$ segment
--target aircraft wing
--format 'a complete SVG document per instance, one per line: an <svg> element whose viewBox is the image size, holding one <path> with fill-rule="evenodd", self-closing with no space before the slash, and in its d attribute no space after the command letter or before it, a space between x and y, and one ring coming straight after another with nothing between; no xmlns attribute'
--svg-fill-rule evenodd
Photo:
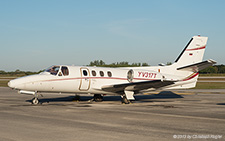
<svg viewBox="0 0 225 141"><path fill-rule="evenodd" d="M190 71L197 72L206 68L210 66L211 66L217 62L215 61L210 59L208 60L197 63L185 66L178 68L176 69L179 70Z"/></svg>
<svg viewBox="0 0 225 141"><path fill-rule="evenodd" d="M145 81L139 82L127 83L111 85L107 85L102 87L102 90L110 92L121 93L119 92L130 91L139 91L147 89L154 88L156 89L159 88L173 84L174 84L175 81L171 81L165 80L164 81L158 80L153 80L149 81Z"/></svg>

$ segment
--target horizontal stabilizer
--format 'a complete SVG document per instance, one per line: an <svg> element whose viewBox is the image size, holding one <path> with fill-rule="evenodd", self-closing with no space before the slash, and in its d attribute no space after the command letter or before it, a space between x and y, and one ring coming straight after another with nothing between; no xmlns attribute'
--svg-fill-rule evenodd
<svg viewBox="0 0 225 141"><path fill-rule="evenodd" d="M186 71L199 72L199 71L204 69L208 67L214 65L212 64L216 64L216 61L210 59L205 61L204 61L197 63L196 63L189 65L177 68L177 70L182 70Z"/></svg>

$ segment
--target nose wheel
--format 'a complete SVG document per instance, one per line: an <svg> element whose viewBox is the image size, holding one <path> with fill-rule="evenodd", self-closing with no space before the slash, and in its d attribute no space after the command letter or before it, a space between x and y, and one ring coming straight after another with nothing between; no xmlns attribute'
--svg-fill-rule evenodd
<svg viewBox="0 0 225 141"><path fill-rule="evenodd" d="M35 96L32 100L32 104L36 105L39 104L39 99L36 97Z"/></svg>

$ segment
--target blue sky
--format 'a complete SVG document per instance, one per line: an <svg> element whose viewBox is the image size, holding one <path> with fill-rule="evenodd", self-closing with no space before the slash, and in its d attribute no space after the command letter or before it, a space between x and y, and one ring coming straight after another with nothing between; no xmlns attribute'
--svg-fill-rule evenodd
<svg viewBox="0 0 225 141"><path fill-rule="evenodd" d="M156 65L160 63L174 62L175 60L192 36L201 34L200 35L209 37L204 59L215 59L220 64L225 64L225 1L221 0L170 0L160 0L156 1L146 0L0 0L0 70L11 71L18 69L28 71L38 71L54 64L81 65L87 65L91 61L98 60L102 60L108 63L127 61L131 63L145 62L151 65Z"/></svg>

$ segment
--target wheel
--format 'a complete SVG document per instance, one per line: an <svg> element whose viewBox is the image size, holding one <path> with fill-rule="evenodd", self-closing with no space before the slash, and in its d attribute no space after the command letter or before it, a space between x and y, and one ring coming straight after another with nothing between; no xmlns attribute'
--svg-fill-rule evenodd
<svg viewBox="0 0 225 141"><path fill-rule="evenodd" d="M75 95L75 98L74 96L73 101L80 101L80 96L79 95Z"/></svg>
<svg viewBox="0 0 225 141"><path fill-rule="evenodd" d="M40 103L39 102L38 98L33 98L32 100L32 104L36 105Z"/></svg>
<svg viewBox="0 0 225 141"><path fill-rule="evenodd" d="M127 99L126 96L123 96L121 102L122 100L122 103L126 104L130 104L130 100Z"/></svg>
<svg viewBox="0 0 225 141"><path fill-rule="evenodd" d="M94 101L98 102L102 102L103 98L104 97L100 94L95 94L94 97Z"/></svg>

